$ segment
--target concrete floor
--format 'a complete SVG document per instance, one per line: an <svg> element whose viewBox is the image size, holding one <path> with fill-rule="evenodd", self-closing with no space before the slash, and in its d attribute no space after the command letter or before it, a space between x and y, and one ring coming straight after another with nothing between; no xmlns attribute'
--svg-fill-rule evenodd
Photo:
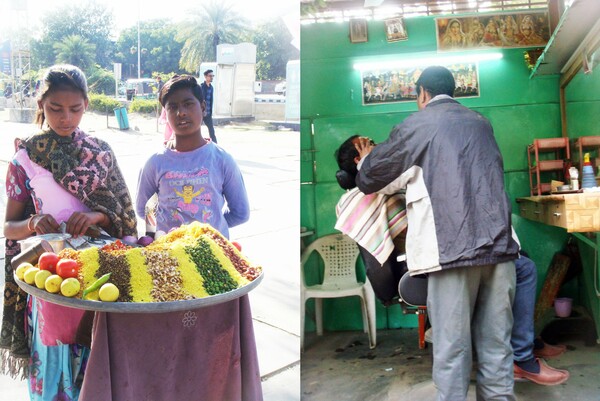
<svg viewBox="0 0 600 401"><path fill-rule="evenodd" d="M301 228L298 219L299 201L299 133L283 129L269 130L264 123L217 126L216 131L219 144L235 158L242 171L251 206L250 222L230 229L231 238L240 242L247 257L264 268L265 278L257 288L251 292L250 297L263 391L264 401L298 401L300 397L300 311L298 234ZM128 186L134 198L139 169L150 152L162 146L164 127L157 127L156 119L134 114L129 114L130 130L123 131L107 127L107 117L93 113L86 113L80 125L86 132L106 140L114 150ZM0 109L0 167L0 187L4 188L7 164L14 152L13 141L14 136L24 136L36 130L33 125L8 122L8 111ZM28 401L27 381L15 380L0 374L0 401ZM3 289L4 259L2 227L0 228L0 293ZM0 192L0 221L4 221L5 193L3 188ZM117 126L115 116L110 116L110 127ZM201 129L206 134L206 126Z"/></svg>
<svg viewBox="0 0 600 401"><path fill-rule="evenodd" d="M321 338L314 333L307 333L305 339L305 350L301 358L301 384L303 401L434 401L436 392L431 376L432 361L431 344L424 350L418 350L418 337L416 329L400 329L396 330L378 330L377 335L377 347L373 350L369 350L367 334L360 332L325 332ZM600 401L600 345L585 346L583 340L574 337L564 339L563 343L567 345L568 351L560 357L549 361L549 366L569 370L570 378L566 383L556 386L542 386L529 382L515 382L515 393L518 400L537 401ZM475 401L474 375L469 392L468 401Z"/></svg>

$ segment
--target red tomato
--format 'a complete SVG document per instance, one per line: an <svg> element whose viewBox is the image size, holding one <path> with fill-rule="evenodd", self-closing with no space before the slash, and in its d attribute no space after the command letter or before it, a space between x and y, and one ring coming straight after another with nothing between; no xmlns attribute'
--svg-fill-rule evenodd
<svg viewBox="0 0 600 401"><path fill-rule="evenodd" d="M59 276L63 278L63 279L72 277L77 279L78 274L79 266L76 260L70 259L61 259L58 263L56 267L56 272Z"/></svg>
<svg viewBox="0 0 600 401"><path fill-rule="evenodd" d="M56 268L59 258L55 253L51 252L45 252L38 258L38 266L40 270L47 270L54 274L56 273Z"/></svg>
<svg viewBox="0 0 600 401"><path fill-rule="evenodd" d="M232 241L232 245L234 245L238 250L239 251L241 252L242 251L242 247L241 244L235 241Z"/></svg>

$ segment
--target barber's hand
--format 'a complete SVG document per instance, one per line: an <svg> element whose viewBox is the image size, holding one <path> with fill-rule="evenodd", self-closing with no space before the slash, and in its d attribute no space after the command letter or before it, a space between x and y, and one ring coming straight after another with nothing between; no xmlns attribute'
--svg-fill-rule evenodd
<svg viewBox="0 0 600 401"><path fill-rule="evenodd" d="M74 212L66 222L66 232L70 234L75 238L84 235L90 226L98 223L102 221L104 217L103 213L97 212Z"/></svg>
<svg viewBox="0 0 600 401"><path fill-rule="evenodd" d="M51 215L47 214L37 214L32 216L30 221L28 223L28 227L34 231L38 234L59 233L60 229L59 225L56 221Z"/></svg>
<svg viewBox="0 0 600 401"><path fill-rule="evenodd" d="M375 146L373 141L370 138L366 137L360 137L353 143L355 143L355 147L359 153L360 159L362 159L368 155L372 150L374 146Z"/></svg>

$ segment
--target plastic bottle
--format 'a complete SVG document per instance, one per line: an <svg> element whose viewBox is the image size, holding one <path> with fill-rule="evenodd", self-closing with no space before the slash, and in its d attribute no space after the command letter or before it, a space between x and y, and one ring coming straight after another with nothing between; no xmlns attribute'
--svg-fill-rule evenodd
<svg viewBox="0 0 600 401"><path fill-rule="evenodd" d="M570 167L569 169L570 183L570 189L576 191L580 189L579 186L579 182L578 180L579 176L579 172L577 168L575 167Z"/></svg>
<svg viewBox="0 0 600 401"><path fill-rule="evenodd" d="M582 170L582 188L592 188L596 186L596 181L594 172L593 167L590 162L589 153L585 153L584 158L584 164Z"/></svg>

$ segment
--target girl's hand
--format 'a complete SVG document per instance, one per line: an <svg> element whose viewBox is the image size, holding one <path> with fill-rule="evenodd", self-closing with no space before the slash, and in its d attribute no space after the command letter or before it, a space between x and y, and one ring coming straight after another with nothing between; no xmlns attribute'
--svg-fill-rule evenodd
<svg viewBox="0 0 600 401"><path fill-rule="evenodd" d="M71 234L75 238L84 235L90 226L95 224L99 224L103 222L105 218L104 214L99 212L74 212L70 217L66 223L66 229L67 233Z"/></svg>
<svg viewBox="0 0 600 401"><path fill-rule="evenodd" d="M28 228L38 234L59 233L60 229L59 225L56 221L51 215L47 214L37 214L32 216L28 222Z"/></svg>

